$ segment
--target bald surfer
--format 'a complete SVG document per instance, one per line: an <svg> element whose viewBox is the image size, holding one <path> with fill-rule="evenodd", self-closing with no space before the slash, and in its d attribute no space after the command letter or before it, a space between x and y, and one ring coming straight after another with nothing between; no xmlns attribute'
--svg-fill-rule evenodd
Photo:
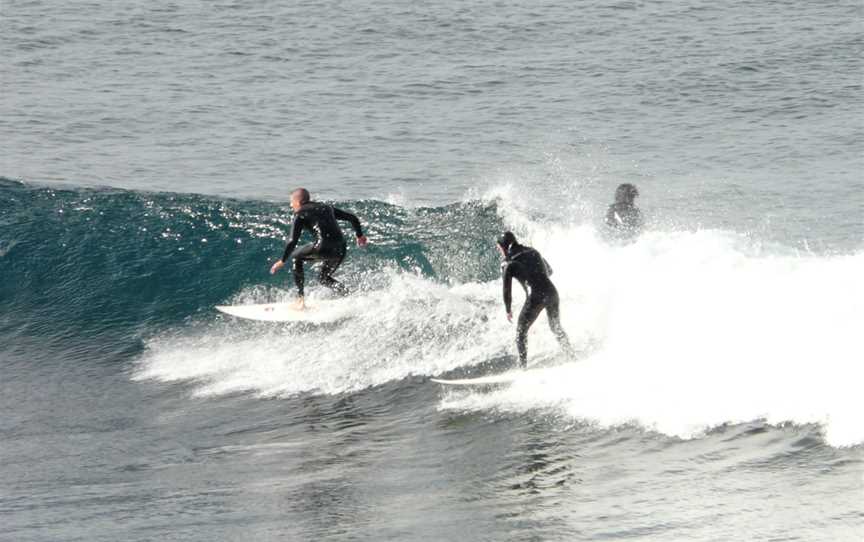
<svg viewBox="0 0 864 542"><path fill-rule="evenodd" d="M526 300L520 312L517 322L517 336L516 340L520 366L524 369L527 365L527 332L541 312L545 309L551 329L566 354L571 357L573 353L569 340L560 323L559 304L559 294L550 279L551 268L537 250L519 243L512 232L508 231L502 234L497 241L497 247L503 259L502 267L504 304L508 320L512 322L512 282L514 278L519 281L526 293Z"/></svg>
<svg viewBox="0 0 864 542"><path fill-rule="evenodd" d="M289 240L281 258L271 266L270 273L274 274L282 268L289 258L293 258L293 271L295 284L298 290L298 299L294 307L301 310L305 308L304 293L304 262L321 262L320 283L341 295L347 294L346 287L332 276L345 258L347 244L337 221L348 221L353 228L358 246L365 247L368 241L363 232L359 219L353 214L326 204L312 201L309 191L304 188L296 188L291 195L290 204L294 212ZM310 231L315 238L313 242L296 248L303 229Z"/></svg>

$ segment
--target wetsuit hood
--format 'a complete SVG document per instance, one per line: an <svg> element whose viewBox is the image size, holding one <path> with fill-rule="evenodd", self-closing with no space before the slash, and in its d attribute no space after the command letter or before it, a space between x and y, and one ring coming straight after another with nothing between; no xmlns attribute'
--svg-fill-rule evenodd
<svg viewBox="0 0 864 542"><path fill-rule="evenodd" d="M502 247L506 253L509 253L511 246L517 245L518 243L513 233L509 231L505 231L497 240L497 244Z"/></svg>
<svg viewBox="0 0 864 542"><path fill-rule="evenodd" d="M639 194L638 189L633 184L627 183L623 183L617 188L615 196L615 204L627 204L632 205L635 199Z"/></svg>

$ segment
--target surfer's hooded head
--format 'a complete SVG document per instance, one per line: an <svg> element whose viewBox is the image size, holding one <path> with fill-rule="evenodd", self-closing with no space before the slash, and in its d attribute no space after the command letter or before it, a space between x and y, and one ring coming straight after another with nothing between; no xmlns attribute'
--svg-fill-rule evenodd
<svg viewBox="0 0 864 542"><path fill-rule="evenodd" d="M505 231L497 240L497 245L505 257L508 257L513 247L518 245L518 241L513 233L509 231Z"/></svg>
<svg viewBox="0 0 864 542"><path fill-rule="evenodd" d="M615 196L615 204L625 204L632 205L635 199L639 194L638 189L633 184L625 183L618 186Z"/></svg>

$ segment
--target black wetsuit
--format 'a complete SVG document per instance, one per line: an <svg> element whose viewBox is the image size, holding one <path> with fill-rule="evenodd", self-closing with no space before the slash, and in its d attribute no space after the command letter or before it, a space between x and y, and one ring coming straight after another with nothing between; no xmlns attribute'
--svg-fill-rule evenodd
<svg viewBox="0 0 864 542"><path fill-rule="evenodd" d="M567 336L560 324L559 307L559 296L557 290L549 278L551 271L547 263L535 249L522 245L512 244L507 252L507 259L502 267L503 279L503 293L506 312L511 314L512 290L512 278L517 279L526 291L526 300L519 315L517 325L517 347L520 364L524 369L527 365L527 334L530 327L543 309L546 309L550 327L567 354L572 356L572 350Z"/></svg>
<svg viewBox="0 0 864 542"><path fill-rule="evenodd" d="M308 261L323 261L320 279L322 284L342 294L347 293L346 288L332 277L346 255L346 241L336 220L350 221L357 238L363 235L359 219L354 215L331 206L316 202L305 203L295 212L289 241L281 259L285 263L291 256L294 260L294 279L300 296L304 296L304 277L303 262ZM294 250L304 229L311 231L315 237L315 241Z"/></svg>
<svg viewBox="0 0 864 542"><path fill-rule="evenodd" d="M617 202L609 206L606 216L606 223L613 237L620 239L632 239L639 235L643 229L644 223L641 211L636 206L631 203L623 202Z"/></svg>

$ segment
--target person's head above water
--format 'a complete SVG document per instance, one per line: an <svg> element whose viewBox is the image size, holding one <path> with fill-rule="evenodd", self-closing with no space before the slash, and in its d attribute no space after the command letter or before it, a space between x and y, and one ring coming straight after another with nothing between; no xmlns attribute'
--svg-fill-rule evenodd
<svg viewBox="0 0 864 542"><path fill-rule="evenodd" d="M618 186L615 196L615 204L628 204L632 205L635 199L639 194L638 189L633 184L625 183Z"/></svg>
<svg viewBox="0 0 864 542"><path fill-rule="evenodd" d="M290 204L293 210L297 210L303 205L310 201L310 194L308 190L304 188L296 188L291 194Z"/></svg>
<svg viewBox="0 0 864 542"><path fill-rule="evenodd" d="M518 241L513 233L509 231L505 231L497 240L497 246L503 255L506 256L510 253L509 252L513 245L518 245Z"/></svg>

